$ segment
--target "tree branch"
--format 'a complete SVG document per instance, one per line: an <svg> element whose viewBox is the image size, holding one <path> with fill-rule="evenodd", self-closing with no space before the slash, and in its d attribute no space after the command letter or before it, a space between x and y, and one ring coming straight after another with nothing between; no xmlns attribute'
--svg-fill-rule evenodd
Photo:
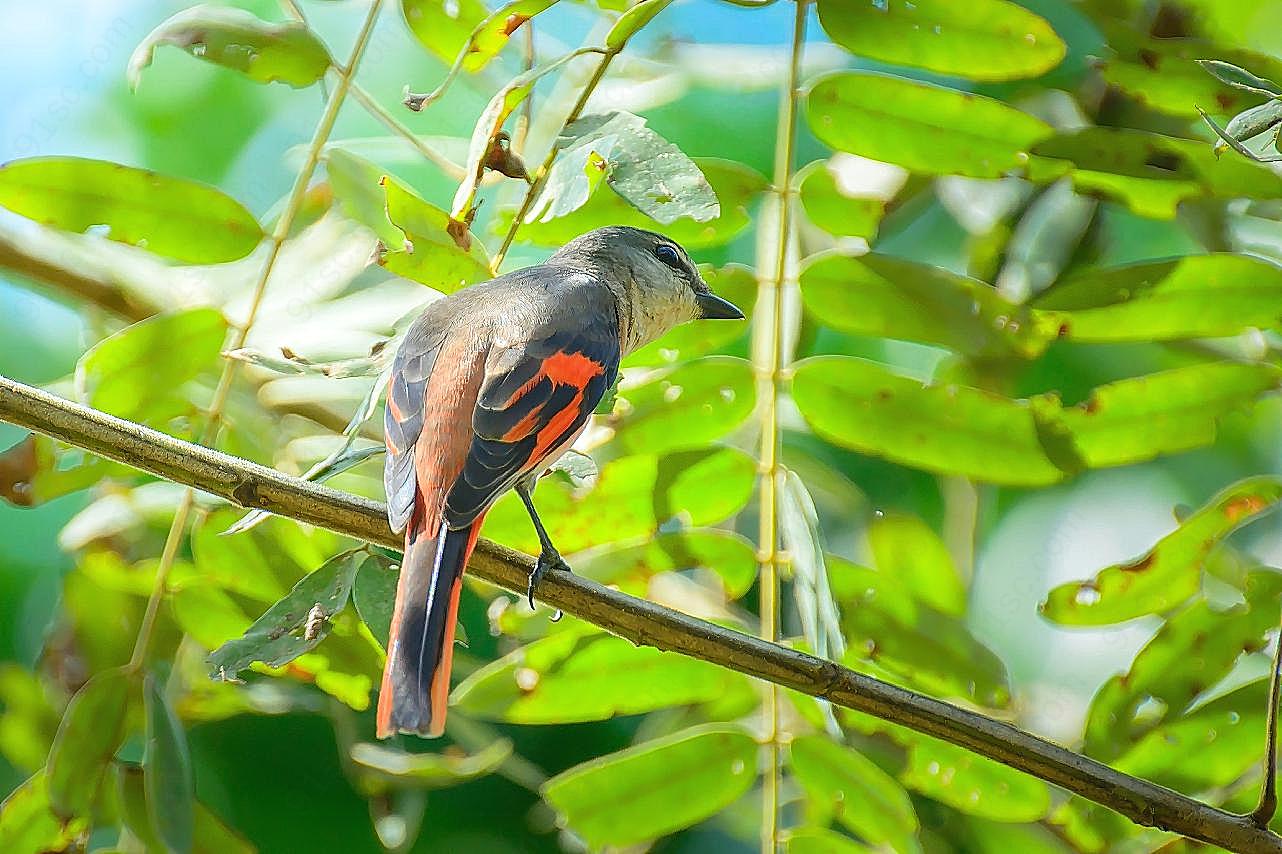
<svg viewBox="0 0 1282 854"><path fill-rule="evenodd" d="M1282 839L1243 816L1231 814L1086 758L1000 721L868 677L828 661L706 622L564 572L549 572L538 589L543 601L636 643L685 654L939 738L1032 775L1113 810L1142 825L1160 828L1238 852L1282 852ZM383 504L343 493L95 411L0 376L0 418L149 473L205 491L245 508L259 508L386 547L401 548L401 538L389 529ZM520 594L533 565L531 558L482 539L467 568L478 577Z"/></svg>

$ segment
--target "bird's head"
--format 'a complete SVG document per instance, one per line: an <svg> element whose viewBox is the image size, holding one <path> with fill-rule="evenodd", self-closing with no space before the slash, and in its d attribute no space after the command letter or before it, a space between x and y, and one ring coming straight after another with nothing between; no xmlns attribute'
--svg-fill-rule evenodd
<svg viewBox="0 0 1282 854"><path fill-rule="evenodd" d="M684 249L671 239L650 231L626 226L610 226L589 232L568 243L553 257L553 261L585 266L600 274L619 298L624 348L629 351L657 339L673 327L687 321L703 319L744 319L743 312L732 303L713 293Z"/></svg>

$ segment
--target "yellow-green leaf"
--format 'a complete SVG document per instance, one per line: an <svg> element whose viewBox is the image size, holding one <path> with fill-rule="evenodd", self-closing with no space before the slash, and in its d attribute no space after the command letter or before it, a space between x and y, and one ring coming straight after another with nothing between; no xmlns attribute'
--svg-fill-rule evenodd
<svg viewBox="0 0 1282 854"><path fill-rule="evenodd" d="M446 293L452 292L466 285L491 278L488 257L481 242L464 228L456 239L451 233L451 218L446 212L423 200L396 179L386 175L383 179L387 217L403 234L401 241L380 254L380 263L390 271Z"/></svg>
<svg viewBox="0 0 1282 854"><path fill-rule="evenodd" d="M114 668L97 674L76 692L64 713L46 765L49 804L57 814L65 819L89 817L107 768L124 738L130 683L129 674L122 668Z"/></svg>
<svg viewBox="0 0 1282 854"><path fill-rule="evenodd" d="M859 752L821 735L806 735L794 738L789 749L789 766L809 798L817 802L821 810L835 814L836 819L860 837L873 844L886 846L895 851L920 850L915 836L918 826L918 820L908 795L896 780Z"/></svg>

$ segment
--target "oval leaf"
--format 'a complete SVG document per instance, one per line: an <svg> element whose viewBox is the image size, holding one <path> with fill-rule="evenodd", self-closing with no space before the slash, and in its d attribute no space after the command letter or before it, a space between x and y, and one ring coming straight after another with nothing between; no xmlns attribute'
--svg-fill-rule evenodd
<svg viewBox="0 0 1282 854"><path fill-rule="evenodd" d="M799 196L808 219L816 226L834 235L841 236L860 237L870 241L876 236L880 222L886 210L886 199L879 197L854 197L843 192L827 161L818 161L805 168L799 175Z"/></svg>
<svg viewBox="0 0 1282 854"><path fill-rule="evenodd" d="M65 711L46 764L49 803L57 814L65 819L89 816L107 768L124 738L130 680L125 668L114 668L97 674L78 690Z"/></svg>
<svg viewBox="0 0 1282 854"><path fill-rule="evenodd" d="M949 75L989 81L1033 77L1056 67L1066 54L1066 46L1044 19L1007 0L969 0L964 6L948 0L917 0L913 2L868 2L864 0L818 0L819 21L832 40L861 56L895 64L914 66Z"/></svg>
<svg viewBox="0 0 1282 854"><path fill-rule="evenodd" d="M89 231L122 243L138 246L157 254L188 263L209 264L233 261L248 255L265 235L251 213L240 203L216 189L197 182L105 161L68 157L43 157L12 161L0 167L0 204L19 214L57 228L78 233Z"/></svg>
<svg viewBox="0 0 1282 854"><path fill-rule="evenodd" d="M866 534L878 570L899 580L919 601L948 615L963 616L966 605L966 592L959 573L946 546L938 534L932 530L919 517L898 513L888 513L873 520Z"/></svg>
<svg viewBox="0 0 1282 854"><path fill-rule="evenodd" d="M131 86L137 87L143 69L151 63L156 47L165 44L173 45L200 59L234 70L258 82L283 82L295 87L308 86L320 80L333 61L322 43L302 22L269 23L244 10L203 4L182 11L168 19L151 32L135 50L129 60L126 75Z"/></svg>
<svg viewBox="0 0 1282 854"><path fill-rule="evenodd" d="M58 852L72 850L89 829L86 820L81 818L65 821L54 813L50 804L45 771L40 770L8 794L0 804L0 851L22 854L28 852Z"/></svg>
<svg viewBox="0 0 1282 854"><path fill-rule="evenodd" d="M755 407L755 379L751 365L746 360L727 356L713 356L688 362L643 385L621 390L618 395L628 403L609 423L615 427L621 446L628 450L661 453L681 447L704 446L734 430L746 420Z"/></svg>
<svg viewBox="0 0 1282 854"><path fill-rule="evenodd" d="M1282 500L1282 478L1261 476L1246 479L1227 487L1138 559L1104 569L1091 580L1064 584L1052 590L1040 610L1049 619L1064 625L1107 625L1174 608L1192 596L1200 586L1200 573L1205 558L1216 545L1233 532Z"/></svg>
<svg viewBox="0 0 1282 854"><path fill-rule="evenodd" d="M918 820L908 795L896 780L859 752L819 735L795 737L790 748L790 768L810 798L823 812L835 814L836 819L858 836L875 845L884 845L895 851L918 850L916 835Z"/></svg>
<svg viewBox="0 0 1282 854"><path fill-rule="evenodd" d="M351 748L351 760L363 770L370 772L381 779L398 786L421 789L436 789L450 787L492 773L512 755L512 742L506 739L497 739L475 754L462 756L444 753L410 753L378 744L358 743Z"/></svg>
<svg viewBox="0 0 1282 854"><path fill-rule="evenodd" d="M738 728L716 725L688 730L581 764L547 781L542 794L567 824L594 848L608 845L623 846L655 838L694 824L721 811L747 792L756 779L757 744L753 738Z"/></svg>
<svg viewBox="0 0 1282 854"><path fill-rule="evenodd" d="M757 567L756 551L751 542L736 534L725 531L706 529L659 534L632 545L608 545L576 555L574 569L576 573L608 585L624 585L633 580L641 581L661 572L677 572L701 568L719 575L730 598L738 598L747 593L755 580Z"/></svg>
<svg viewBox="0 0 1282 854"><path fill-rule="evenodd" d="M1050 788L1042 781L956 746L938 740L922 738L916 741L909 750L909 765L901 777L904 784L915 791L969 815L1005 822L1027 822L1038 821L1046 816L1051 806Z"/></svg>
<svg viewBox="0 0 1282 854"><path fill-rule="evenodd" d="M974 94L870 72L841 72L821 78L811 89L807 99L807 118L816 136L832 148L891 163L925 174L954 174L980 178L996 178L1026 163L1031 147L1052 134L1052 129L1040 120L996 100Z"/></svg>
<svg viewBox="0 0 1282 854"><path fill-rule="evenodd" d="M393 610L399 577L399 567L390 559L378 552L374 552L361 562L355 576L351 595L359 616L385 650L389 641Z"/></svg>
<svg viewBox="0 0 1282 854"><path fill-rule="evenodd" d="M461 230L453 226L449 215L419 197L394 178L386 175L382 180L386 198L386 217L404 234L401 240L380 254L379 263L390 271L446 293L452 292L468 284L486 280L492 276L487 255L481 242L465 229Z"/></svg>
<svg viewBox="0 0 1282 854"><path fill-rule="evenodd" d="M152 674L145 678L144 695L146 716L145 749L143 764L144 786L149 814L158 836L170 851L185 854L193 850L194 830L194 783L185 732L163 689Z"/></svg>

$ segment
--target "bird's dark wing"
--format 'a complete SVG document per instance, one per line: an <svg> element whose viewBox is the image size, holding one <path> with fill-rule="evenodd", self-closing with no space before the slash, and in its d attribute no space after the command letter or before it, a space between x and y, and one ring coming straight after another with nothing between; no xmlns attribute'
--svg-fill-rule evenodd
<svg viewBox="0 0 1282 854"><path fill-rule="evenodd" d="M522 330L517 344L491 349L472 421L474 437L460 476L451 488L446 503L446 522L451 529L465 526L483 512L498 495L543 465L550 454L572 438L587 422L598 403L617 378L620 353L617 312L609 293L587 291L562 297L556 296L547 318L530 331Z"/></svg>

